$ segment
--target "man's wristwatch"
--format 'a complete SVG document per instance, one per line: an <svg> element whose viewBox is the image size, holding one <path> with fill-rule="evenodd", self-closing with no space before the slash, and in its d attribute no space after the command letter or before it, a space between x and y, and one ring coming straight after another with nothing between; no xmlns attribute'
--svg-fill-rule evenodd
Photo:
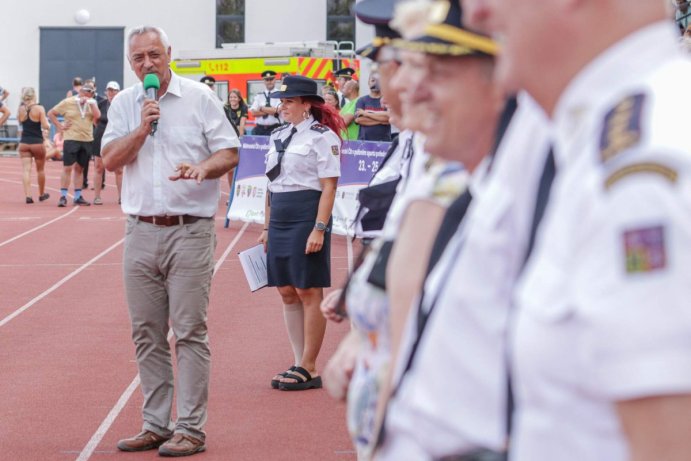
<svg viewBox="0 0 691 461"><path fill-rule="evenodd" d="M321 221L317 221L314 227L315 230L322 231L326 231L327 229L327 227L325 223Z"/></svg>

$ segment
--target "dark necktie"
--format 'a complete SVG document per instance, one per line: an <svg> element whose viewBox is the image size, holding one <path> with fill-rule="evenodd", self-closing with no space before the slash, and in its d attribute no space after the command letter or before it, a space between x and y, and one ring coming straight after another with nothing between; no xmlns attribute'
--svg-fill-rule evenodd
<svg viewBox="0 0 691 461"><path fill-rule="evenodd" d="M347 102L345 96L342 95L341 98L341 108L345 106Z"/></svg>
<svg viewBox="0 0 691 461"><path fill-rule="evenodd" d="M271 93L267 91L267 92L264 93L266 99L265 103L265 107L271 107L270 96ZM269 116L266 114L265 114L261 117L265 119Z"/></svg>
<svg viewBox="0 0 691 461"><path fill-rule="evenodd" d="M445 250L449 242L458 229L472 201L472 196L468 188L448 208L437 235L429 261L427 271L428 276ZM447 284L455 266L454 262L450 263L442 276L444 280L439 284L440 289L432 301L430 307L425 311L423 303L425 299L425 293L423 288L418 304L416 336L414 340L404 369L398 382L392 390L392 398L396 395L406 374L410 371L428 320L437 303L441 289ZM375 444L380 447L384 440L386 428L386 411ZM457 260L463 245L461 241L454 251L451 261Z"/></svg>
<svg viewBox="0 0 691 461"><path fill-rule="evenodd" d="M448 208L437 234L430 257L427 269L426 275L429 276L436 264L438 262L452 237L456 234L460 224L468 209L472 200L472 196L468 188ZM443 276L443 281L439 284L440 289L432 300L431 304L426 311L422 305L425 298L424 288L421 294L417 312L417 334L412 346L405 368L399 381L399 387L403 376L410 370L426 326L427 322L439 299L441 290L448 285L455 263L450 263ZM451 261L457 261L462 246L462 242L454 250L455 254Z"/></svg>
<svg viewBox="0 0 691 461"><path fill-rule="evenodd" d="M556 166L553 152L553 148L550 148L540 179L534 212L527 249L524 259L524 265L528 260L532 252L535 241L537 231L544 214L548 202L552 184L556 173Z"/></svg>
<svg viewBox="0 0 691 461"><path fill-rule="evenodd" d="M556 167L552 146L550 148L540 179L535 205L534 211L526 253L523 262L523 268L530 257L533 250L537 232L545 211L549 198L553 181L556 174ZM514 395L512 385L510 362L507 366L507 396L506 419L507 435L510 436L512 429L512 423L514 408Z"/></svg>
<svg viewBox="0 0 691 461"><path fill-rule="evenodd" d="M274 140L276 150L278 153L277 164L269 170L266 174L270 181L274 181L280 174L281 170L281 164L285 151L297 130L294 126L291 130L290 134L285 141L278 140Z"/></svg>

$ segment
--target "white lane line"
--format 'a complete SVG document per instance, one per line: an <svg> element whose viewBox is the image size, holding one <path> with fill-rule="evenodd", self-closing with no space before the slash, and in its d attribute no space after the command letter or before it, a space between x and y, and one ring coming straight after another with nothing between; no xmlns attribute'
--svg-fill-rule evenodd
<svg viewBox="0 0 691 461"><path fill-rule="evenodd" d="M6 179L0 178L0 182L4 182L14 184L22 185L23 183L19 181L10 180ZM51 191L55 192L60 193L60 188L56 188L47 186L45 188L46 191ZM67 193L68 197L73 198L73 194ZM30 185L33 187L38 187L38 185L33 183ZM50 179L47 176L46 179ZM58 178L53 178L56 179L60 179Z"/></svg>
<svg viewBox="0 0 691 461"><path fill-rule="evenodd" d="M66 213L43 224L29 230L10 239L0 243L0 247L1 247L12 242L32 233L68 216L77 211L80 207L74 207L73 209Z"/></svg>
<svg viewBox="0 0 691 461"><path fill-rule="evenodd" d="M6 317L0 320L0 327L2 327L22 313L57 289L65 283L77 275L96 261L107 254L122 243L125 239L122 239L117 242L96 256L62 279L51 287Z"/></svg>
<svg viewBox="0 0 691 461"><path fill-rule="evenodd" d="M84 461L88 460L119 414L125 406L132 395L140 383L140 377L138 373L120 397L115 405L93 435L85 447L79 455L76 461Z"/></svg>
<svg viewBox="0 0 691 461"><path fill-rule="evenodd" d="M76 461L87 461L94 452L107 432L115 421L137 387L140 383L140 377L138 373L130 384L120 397L115 405L110 411L79 455ZM246 230L250 223L246 222L224 252L215 265L213 275L215 275L218 270ZM170 340L173 334L172 329L169 332L167 339Z"/></svg>

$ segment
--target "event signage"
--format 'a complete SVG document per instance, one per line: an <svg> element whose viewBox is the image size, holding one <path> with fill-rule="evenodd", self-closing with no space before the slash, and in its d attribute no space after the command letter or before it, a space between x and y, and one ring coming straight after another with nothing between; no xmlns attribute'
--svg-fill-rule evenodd
<svg viewBox="0 0 691 461"><path fill-rule="evenodd" d="M357 193L362 187L366 186L379 167L389 146L388 142L344 141L341 151L341 175L339 179L333 213L333 232L342 235L353 235L353 220L357 211ZM243 136L240 152L240 161L235 173L234 185L227 215L227 219L247 222L264 223L264 208L268 182L265 172L265 156L269 149L269 137L259 136Z"/></svg>

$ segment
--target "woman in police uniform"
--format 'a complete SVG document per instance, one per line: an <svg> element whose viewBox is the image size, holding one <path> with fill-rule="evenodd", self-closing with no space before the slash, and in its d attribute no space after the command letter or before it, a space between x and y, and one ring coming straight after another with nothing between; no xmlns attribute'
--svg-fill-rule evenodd
<svg viewBox="0 0 691 461"><path fill-rule="evenodd" d="M323 340L326 324L319 307L323 297L323 287L330 287L330 242L331 216L340 169L340 132L345 129L343 120L333 108L325 104L323 98L318 95L316 82L303 76L286 76L280 90L271 94L271 98L281 98L280 114L287 123L273 132L270 138L270 149L267 155L266 173L269 180L264 230L259 239L267 248L268 285L277 287L284 305L284 317L295 360L294 364L285 372L277 374L271 381L272 387L284 390L299 390L322 387L321 378L316 375L316 359Z"/></svg>

